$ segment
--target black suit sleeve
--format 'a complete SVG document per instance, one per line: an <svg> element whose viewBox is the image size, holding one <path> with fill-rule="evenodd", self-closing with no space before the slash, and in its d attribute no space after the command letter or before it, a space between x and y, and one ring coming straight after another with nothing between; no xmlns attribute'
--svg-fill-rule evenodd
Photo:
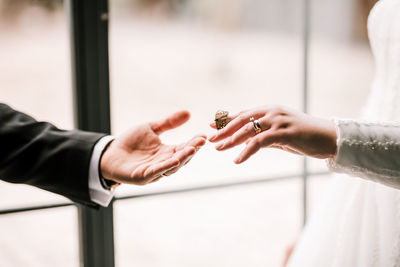
<svg viewBox="0 0 400 267"><path fill-rule="evenodd" d="M76 130L69 131L61 130L49 123L45 122L39 122L25 114L14 110L8 106L0 103L0 179L13 183L22 183L32 185L67 197L73 201L91 206L95 205L90 200L88 184L89 167L92 151L95 144L104 134L93 133Z"/></svg>

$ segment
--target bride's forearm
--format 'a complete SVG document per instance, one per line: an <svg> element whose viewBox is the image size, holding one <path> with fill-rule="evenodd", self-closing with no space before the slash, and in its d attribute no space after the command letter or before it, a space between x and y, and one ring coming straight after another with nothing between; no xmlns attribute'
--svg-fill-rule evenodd
<svg viewBox="0 0 400 267"><path fill-rule="evenodd" d="M337 155L333 158L329 160L329 166L332 171L350 174L351 175L364 178L400 189L400 124L396 123L379 123L348 120L337 120L335 122L338 134L337 147Z"/></svg>

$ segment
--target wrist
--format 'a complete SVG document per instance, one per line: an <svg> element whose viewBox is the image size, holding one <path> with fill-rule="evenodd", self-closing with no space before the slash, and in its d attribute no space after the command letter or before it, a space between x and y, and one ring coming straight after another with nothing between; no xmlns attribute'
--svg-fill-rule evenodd
<svg viewBox="0 0 400 267"><path fill-rule="evenodd" d="M329 134L328 134L330 141L330 152L328 155L328 159L333 159L336 157L338 145L337 147L338 133L338 132L336 124L334 120L329 120L329 125L328 129Z"/></svg>
<svg viewBox="0 0 400 267"><path fill-rule="evenodd" d="M333 121L326 119L318 118L313 120L311 125L311 129L312 133L311 134L312 138L309 141L312 143L309 143L311 150L311 156L321 159L330 159L335 157L337 149L337 137L335 125Z"/></svg>
<svg viewBox="0 0 400 267"><path fill-rule="evenodd" d="M109 165L107 162L107 152L109 152L110 147L112 144L114 140L110 141L112 142L109 142L102 152L99 163L99 176L100 182L104 189L111 190L115 188L120 185L120 183L116 181L115 181L111 178L112 176L110 172L106 171L107 170Z"/></svg>

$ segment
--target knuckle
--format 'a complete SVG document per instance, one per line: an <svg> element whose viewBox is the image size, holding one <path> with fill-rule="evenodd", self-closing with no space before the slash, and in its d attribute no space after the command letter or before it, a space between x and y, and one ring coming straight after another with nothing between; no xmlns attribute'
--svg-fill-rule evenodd
<svg viewBox="0 0 400 267"><path fill-rule="evenodd" d="M279 113L279 112L281 109L281 107L277 105L272 105L268 107L270 113Z"/></svg>
<svg viewBox="0 0 400 267"><path fill-rule="evenodd" d="M279 106L275 106L271 111L271 115L272 114L275 116L279 116L283 117L287 116L287 113L283 107Z"/></svg>
<svg viewBox="0 0 400 267"><path fill-rule="evenodd" d="M275 106L274 108L274 112L278 114L282 112L282 108L279 106Z"/></svg>
<svg viewBox="0 0 400 267"><path fill-rule="evenodd" d="M286 115L282 114L276 114L272 120L273 123L276 128L288 128L290 125L290 121L288 120Z"/></svg>
<svg viewBox="0 0 400 267"><path fill-rule="evenodd" d="M277 129L278 129L281 123L282 123L282 119L280 115L275 115L271 120L272 128Z"/></svg>
<svg viewBox="0 0 400 267"><path fill-rule="evenodd" d="M271 122L269 117L264 117L259 121L260 123L260 125L263 131L267 130L271 128L272 122Z"/></svg>

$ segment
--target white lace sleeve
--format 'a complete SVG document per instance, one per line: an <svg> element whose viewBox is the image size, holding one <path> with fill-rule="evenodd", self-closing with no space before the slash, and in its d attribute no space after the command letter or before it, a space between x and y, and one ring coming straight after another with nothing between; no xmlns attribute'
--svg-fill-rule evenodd
<svg viewBox="0 0 400 267"><path fill-rule="evenodd" d="M395 188L400 189L400 123L376 123L348 120L335 120L338 137L337 142L337 153L335 158L327 161L330 169L335 172L345 173L377 182Z"/></svg>

